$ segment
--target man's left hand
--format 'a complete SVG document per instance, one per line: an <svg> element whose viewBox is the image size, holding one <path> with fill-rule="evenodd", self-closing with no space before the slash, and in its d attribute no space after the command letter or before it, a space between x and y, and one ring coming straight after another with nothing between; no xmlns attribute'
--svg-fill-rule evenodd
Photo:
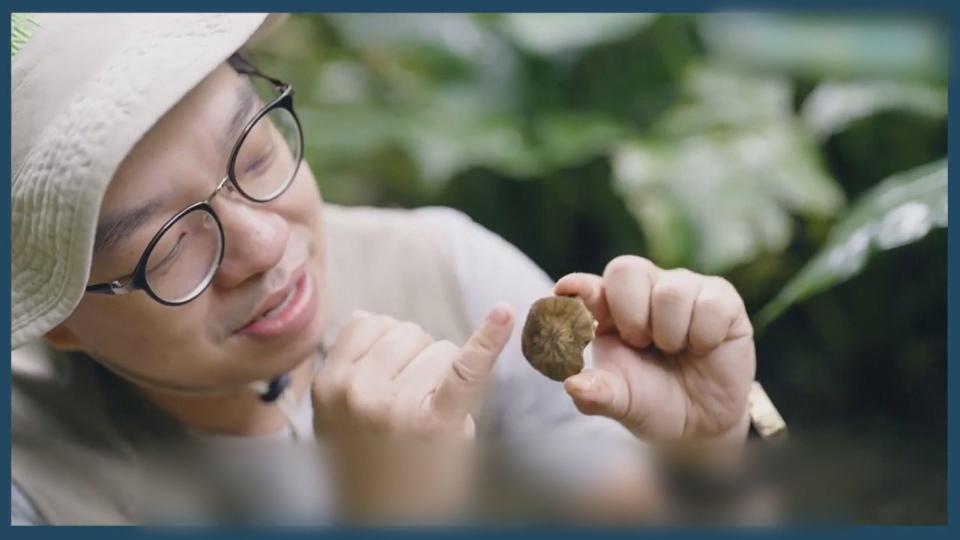
<svg viewBox="0 0 960 540"><path fill-rule="evenodd" d="M755 354L752 326L741 298L733 286L723 278L700 275L684 269L665 270L640 257L622 255L608 264L602 276L578 273L565 276L555 286L556 295L579 295L598 322L597 337L593 344L594 367L566 379L564 386L581 412L610 417L620 422L638 437L651 442L665 442L742 439L747 427L747 396L755 374Z"/></svg>

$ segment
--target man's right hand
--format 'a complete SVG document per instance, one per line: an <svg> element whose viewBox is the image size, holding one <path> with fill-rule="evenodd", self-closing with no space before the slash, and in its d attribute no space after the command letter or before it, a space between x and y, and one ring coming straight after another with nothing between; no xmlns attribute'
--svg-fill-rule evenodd
<svg viewBox="0 0 960 540"><path fill-rule="evenodd" d="M416 324L358 311L339 333L313 383L314 425L319 437L333 453L344 510L361 519L434 519L457 510L456 506L467 494L471 463L468 456L476 427L470 414L497 359L511 335L514 319L506 307L496 307L462 348L448 341L435 341ZM412 497L412 493L424 493L424 498Z"/></svg>

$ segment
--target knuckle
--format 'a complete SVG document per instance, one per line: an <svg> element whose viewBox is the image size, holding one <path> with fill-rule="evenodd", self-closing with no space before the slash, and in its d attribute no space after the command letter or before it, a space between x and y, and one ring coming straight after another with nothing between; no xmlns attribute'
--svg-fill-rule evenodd
<svg viewBox="0 0 960 540"><path fill-rule="evenodd" d="M346 405L349 411L358 417L362 418L369 421L376 421L386 413L389 412L388 404L374 392L364 384L354 379L347 386L344 392L344 397Z"/></svg>
<svg viewBox="0 0 960 540"><path fill-rule="evenodd" d="M719 292L720 299L726 307L726 315L733 320L742 314L746 314L746 306L742 297L739 292L731 282L721 277L716 277L716 288Z"/></svg>
<svg viewBox="0 0 960 540"><path fill-rule="evenodd" d="M702 283L707 277L703 275L686 268L678 268L669 272L672 274L679 280L687 284Z"/></svg>
<svg viewBox="0 0 960 540"><path fill-rule="evenodd" d="M451 369L456 377L463 382L471 384L477 382L481 379L483 374L475 367L466 362L461 359L458 359L451 364Z"/></svg>
<svg viewBox="0 0 960 540"><path fill-rule="evenodd" d="M388 332L393 330L399 323L397 320L385 315L369 315L355 320L354 323L356 324L355 328L364 327L378 330L381 332Z"/></svg>
<svg viewBox="0 0 960 540"><path fill-rule="evenodd" d="M674 305L682 303L688 295L688 288L680 280L664 278L655 285L652 292L652 299L655 304L667 304Z"/></svg>
<svg viewBox="0 0 960 540"><path fill-rule="evenodd" d="M650 260L642 257L631 255L620 255L611 260L605 268L604 273L605 278L621 276L629 273L640 272L650 274L657 268Z"/></svg>
<svg viewBox="0 0 960 540"><path fill-rule="evenodd" d="M697 301L696 311L702 315L714 317L721 316L727 317L731 315L728 308L729 302L726 301L724 297L719 294L713 293L704 293Z"/></svg>
<svg viewBox="0 0 960 540"><path fill-rule="evenodd" d="M424 330L417 324L410 321L403 321L397 323L397 329L405 334L416 335L425 334Z"/></svg>
<svg viewBox="0 0 960 540"><path fill-rule="evenodd" d="M345 329L352 329L362 325L369 324L375 321L376 317L375 315L359 313L360 312L354 312L349 320L345 326Z"/></svg>
<svg viewBox="0 0 960 540"><path fill-rule="evenodd" d="M399 321L393 317L388 315L378 314L372 316L371 319L379 323L393 326L399 323Z"/></svg>
<svg viewBox="0 0 960 540"><path fill-rule="evenodd" d="M430 334L425 331L421 329L420 340L423 343L428 346L432 345L436 340Z"/></svg>
<svg viewBox="0 0 960 540"><path fill-rule="evenodd" d="M710 276L709 279L716 285L718 289L726 291L735 294L737 294L736 288L730 281L725 278L721 276Z"/></svg>
<svg viewBox="0 0 960 540"><path fill-rule="evenodd" d="M724 295L734 300L738 303L742 303L742 299L739 292L731 282L722 277L715 277L714 279L717 289Z"/></svg>
<svg viewBox="0 0 960 540"><path fill-rule="evenodd" d="M406 334L414 334L422 332L421 326L409 321L403 321L397 323L397 330Z"/></svg>
<svg viewBox="0 0 960 540"><path fill-rule="evenodd" d="M397 329L402 335L428 344L433 342L433 338L419 325L415 323L407 321L398 323Z"/></svg>
<svg viewBox="0 0 960 540"><path fill-rule="evenodd" d="M431 351L441 356L450 356L458 354L461 352L461 348L456 345L452 342L448 340L435 341L430 346Z"/></svg>
<svg viewBox="0 0 960 540"><path fill-rule="evenodd" d="M482 333L475 336L471 343L471 347L474 353L486 355L495 353L497 349L497 346L492 338L488 334Z"/></svg>
<svg viewBox="0 0 960 540"><path fill-rule="evenodd" d="M481 334L473 339L473 347L475 352L483 353L485 354L493 351L493 342L490 337L485 334Z"/></svg>
<svg viewBox="0 0 960 540"><path fill-rule="evenodd" d="M355 329L359 327L370 326L378 326L390 324L391 318L387 316L376 314L359 314L355 313L347 325L352 329Z"/></svg>

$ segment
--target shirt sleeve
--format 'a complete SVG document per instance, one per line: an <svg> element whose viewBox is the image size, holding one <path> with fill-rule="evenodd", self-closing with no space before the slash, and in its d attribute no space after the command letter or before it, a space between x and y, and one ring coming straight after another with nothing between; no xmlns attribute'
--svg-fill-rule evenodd
<svg viewBox="0 0 960 540"><path fill-rule="evenodd" d="M11 525L18 526L37 525L41 525L45 524L35 507L25 493L16 482L11 481Z"/></svg>
<svg viewBox="0 0 960 540"><path fill-rule="evenodd" d="M529 306L536 300L552 294L553 281L533 261L501 237L477 224L460 211L441 207L428 207L415 210L434 232L443 249L452 258L470 323L474 328L479 326L489 309L500 301L512 306L517 319L514 333L496 365L492 381L487 390L487 414L483 425L478 425L478 434L491 438L498 454L506 458L509 466L542 489L559 490L561 495L583 487L593 479L600 477L612 463L623 461L627 452L640 452L643 448L637 439L618 423L607 418L583 415L576 408L561 384L542 375L533 369L521 353L520 336ZM589 345L584 354L586 366L592 365L592 353Z"/></svg>

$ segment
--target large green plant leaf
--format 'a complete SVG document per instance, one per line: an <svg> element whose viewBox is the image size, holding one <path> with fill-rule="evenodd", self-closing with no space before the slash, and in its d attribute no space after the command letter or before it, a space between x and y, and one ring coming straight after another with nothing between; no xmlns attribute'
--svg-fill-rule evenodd
<svg viewBox="0 0 960 540"><path fill-rule="evenodd" d="M477 19L464 14L401 15L397 16L336 14L327 19L353 53L323 66L310 100L298 106L303 118L308 125L324 127L311 132L306 155L316 165L327 166L323 176L339 176L363 168L371 156L389 149L399 149L416 169L417 181L427 190L438 188L457 173L479 165L511 176L536 177L605 153L625 130L622 122L592 111L557 110L531 114L519 102L513 52L502 33L492 31L494 24L477 24ZM619 22L604 19L579 21L594 30L609 30ZM561 21L549 18L544 24L561 24L557 31L563 33Z"/></svg>
<svg viewBox="0 0 960 540"><path fill-rule="evenodd" d="M830 217L841 208L845 199L832 178L823 169L814 142L792 111L792 90L786 79L750 77L708 69L692 71L688 83L686 104L668 112L656 136L620 145L613 154L615 185L642 227L653 259L667 266L689 266L705 272L723 272L764 252L780 252L789 244L794 230L791 215Z"/></svg>
<svg viewBox="0 0 960 540"><path fill-rule="evenodd" d="M714 13L701 17L700 31L708 50L714 56L736 65L790 72L811 77L878 77L883 78L922 77L946 81L949 44L947 26L933 16L899 13L865 15L861 13L826 17L809 14L767 13Z"/></svg>
<svg viewBox="0 0 960 540"><path fill-rule="evenodd" d="M947 113L947 89L921 83L894 81L826 81L819 84L805 101L802 107L801 115L808 126L818 137L824 138L841 131L852 122L886 110L900 110L936 118L944 118Z"/></svg>
<svg viewBox="0 0 960 540"><path fill-rule="evenodd" d="M942 160L898 174L883 181L863 196L831 233L824 247L782 290L755 318L758 329L764 328L794 303L826 289L851 277L863 269L872 253L895 248L921 239L933 228L947 226L947 160Z"/></svg>

